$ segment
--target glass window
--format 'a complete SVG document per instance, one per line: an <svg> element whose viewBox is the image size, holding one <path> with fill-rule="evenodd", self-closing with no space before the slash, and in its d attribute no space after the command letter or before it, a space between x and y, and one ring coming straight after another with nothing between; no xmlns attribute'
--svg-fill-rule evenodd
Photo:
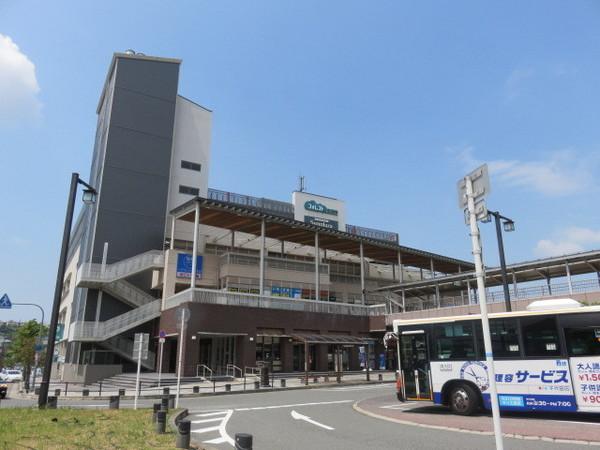
<svg viewBox="0 0 600 450"><path fill-rule="evenodd" d="M183 160L181 162L181 168L183 168L200 172L201 170L201 164Z"/></svg>
<svg viewBox="0 0 600 450"><path fill-rule="evenodd" d="M198 196L199 194L199 189L197 188L187 186L183 185L180 185L179 188L179 193L184 194Z"/></svg>
<svg viewBox="0 0 600 450"><path fill-rule="evenodd" d="M600 327L590 327L586 328L566 328L565 333L567 348L569 356L596 356L600 355Z"/></svg>
<svg viewBox="0 0 600 450"><path fill-rule="evenodd" d="M517 319L494 319L490 321L490 330L492 343L493 355L499 357L514 357L518 358L520 354Z"/></svg>
<svg viewBox="0 0 600 450"><path fill-rule="evenodd" d="M437 359L446 360L467 360L475 358L475 344L473 334L473 326L471 322L439 324L433 327L434 345L434 353Z"/></svg>
<svg viewBox="0 0 600 450"><path fill-rule="evenodd" d="M531 317L521 319L521 325L525 350L525 356L530 357L536 357L555 356L560 355L560 348L556 322L554 317Z"/></svg>

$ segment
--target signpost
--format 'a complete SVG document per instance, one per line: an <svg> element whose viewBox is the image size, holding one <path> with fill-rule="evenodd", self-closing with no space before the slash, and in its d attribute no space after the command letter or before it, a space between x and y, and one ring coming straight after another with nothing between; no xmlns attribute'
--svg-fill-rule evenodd
<svg viewBox="0 0 600 450"><path fill-rule="evenodd" d="M164 330L160 330L159 333L159 357L158 378L158 387L161 387L162 361L163 361L163 350L166 336L166 332Z"/></svg>
<svg viewBox="0 0 600 450"><path fill-rule="evenodd" d="M489 390L491 401L495 440L497 450L503 450L503 443L501 427L493 355L487 309L484 270L480 234L477 221L487 217L488 213L485 204L485 198L490 191L489 179L487 165L486 163L465 176L458 184L459 207L462 209L466 207L466 216L470 230L475 266L483 332Z"/></svg>
<svg viewBox="0 0 600 450"><path fill-rule="evenodd" d="M140 386L140 382L141 360L144 359L144 360L148 358L149 333L136 333L135 336L133 351L133 355L137 354L137 366L136 385L134 401L134 409L137 409L138 398L139 394Z"/></svg>
<svg viewBox="0 0 600 450"><path fill-rule="evenodd" d="M179 340L178 370L177 377L177 386L175 408L177 408L179 403L180 391L181 378L182 366L183 352L184 342L185 328L188 321L190 317L190 310L186 307L182 307L177 310L176 318L177 322L177 327L180 333Z"/></svg>

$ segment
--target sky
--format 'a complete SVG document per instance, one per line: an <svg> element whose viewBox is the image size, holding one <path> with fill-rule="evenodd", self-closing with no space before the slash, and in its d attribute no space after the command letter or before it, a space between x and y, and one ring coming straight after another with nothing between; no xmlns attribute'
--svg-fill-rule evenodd
<svg viewBox="0 0 600 450"><path fill-rule="evenodd" d="M113 52L132 49L149 55L182 58L179 93L213 110L212 153L210 187L290 202L299 175L305 176L308 191L346 200L348 223L398 232L401 244L472 261L469 237L457 199L456 181L483 162L489 163L492 189L487 206L515 220L516 232L504 236L508 263L600 248L600 213L598 209L600 162L600 2L591 0L555 1L316 1L107 1L100 2L0 0L0 295L6 291L14 302L35 302L44 306L48 318L54 289L70 173L76 171L87 179L93 146L97 103ZM486 265L499 264L493 224L481 224ZM0 310L0 320L35 318L39 313L34 308L16 307L11 311Z"/></svg>

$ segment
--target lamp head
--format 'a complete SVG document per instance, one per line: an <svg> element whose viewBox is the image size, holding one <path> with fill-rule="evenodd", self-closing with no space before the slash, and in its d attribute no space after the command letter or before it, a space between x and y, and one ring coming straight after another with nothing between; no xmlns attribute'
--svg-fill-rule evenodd
<svg viewBox="0 0 600 450"><path fill-rule="evenodd" d="M83 192L82 201L87 205L91 205L95 203L97 195L96 191L92 189L85 189Z"/></svg>
<svg viewBox="0 0 600 450"><path fill-rule="evenodd" d="M515 225L513 221L511 220L503 222L503 227L505 232L513 232L515 229Z"/></svg>

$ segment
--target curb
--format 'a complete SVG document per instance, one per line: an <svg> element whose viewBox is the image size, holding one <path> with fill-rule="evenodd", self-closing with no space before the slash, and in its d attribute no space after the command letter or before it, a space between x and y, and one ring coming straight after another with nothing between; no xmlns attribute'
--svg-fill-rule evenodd
<svg viewBox="0 0 600 450"><path fill-rule="evenodd" d="M362 408L357 404L361 402L359 400L352 405L354 410L364 415L390 422L406 425L432 429L480 435L493 436L493 431L481 431L435 425L423 424L406 420L398 419L393 418L373 413ZM571 440L569 439L554 438L543 436L522 435L509 433L503 433L503 437L526 440L539 440L547 442L553 442L557 443L581 445L596 446L600 446L600 441Z"/></svg>

